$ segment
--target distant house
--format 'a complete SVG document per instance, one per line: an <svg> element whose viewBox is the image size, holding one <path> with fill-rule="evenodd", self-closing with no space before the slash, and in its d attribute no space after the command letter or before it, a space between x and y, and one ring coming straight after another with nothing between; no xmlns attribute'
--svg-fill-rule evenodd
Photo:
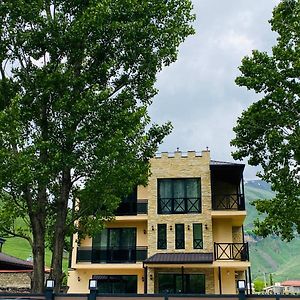
<svg viewBox="0 0 300 300"><path fill-rule="evenodd" d="M2 238L0 238L0 284L1 290L17 291L20 290L24 291L25 290L30 290L31 286L31 275L33 268L32 262L26 261L6 254L1 252L2 246L5 240Z"/></svg>
<svg viewBox="0 0 300 300"><path fill-rule="evenodd" d="M264 288L264 293L267 294L300 294L300 280L288 280L280 283L278 282L271 286Z"/></svg>
<svg viewBox="0 0 300 300"><path fill-rule="evenodd" d="M300 294L300 280L288 280L283 282L282 281L281 285L284 289L284 294Z"/></svg>

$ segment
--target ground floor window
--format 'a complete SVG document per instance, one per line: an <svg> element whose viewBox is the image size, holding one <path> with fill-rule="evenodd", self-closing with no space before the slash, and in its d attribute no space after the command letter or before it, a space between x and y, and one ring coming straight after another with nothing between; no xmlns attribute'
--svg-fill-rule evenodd
<svg viewBox="0 0 300 300"><path fill-rule="evenodd" d="M98 292L101 293L114 293L112 294L121 293L133 293L133 294L137 293L137 276L135 275L104 275L102 276L97 276L98 288Z"/></svg>
<svg viewBox="0 0 300 300"><path fill-rule="evenodd" d="M205 294L205 274L177 274L163 273L159 273L158 276L158 293L171 293L178 294L176 293L193 294Z"/></svg>

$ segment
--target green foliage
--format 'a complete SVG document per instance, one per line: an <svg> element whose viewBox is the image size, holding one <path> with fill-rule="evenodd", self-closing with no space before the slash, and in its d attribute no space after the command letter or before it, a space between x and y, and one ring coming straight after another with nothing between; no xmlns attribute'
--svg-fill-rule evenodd
<svg viewBox="0 0 300 300"><path fill-rule="evenodd" d="M254 288L256 292L262 292L264 287L264 281L257 279L254 281Z"/></svg>
<svg viewBox="0 0 300 300"><path fill-rule="evenodd" d="M258 213L253 205L249 205L254 200L259 198L270 199L276 195L272 192L267 187L258 180L245 183L245 189L247 216L244 225L244 231L249 244L252 278L253 280L258 279L264 280L264 276L268 281L270 272L272 272L274 282L278 282L290 279L295 279L299 277L300 261L300 255L299 251L300 245L300 238L297 234L294 239L289 242L281 241L279 237L273 235L265 238L259 237L253 233L254 220L258 218Z"/></svg>
<svg viewBox="0 0 300 300"><path fill-rule="evenodd" d="M41 1L3 0L0 4L0 186L1 197L11 197L11 208L5 198L0 213L0 234L14 231L16 217L29 218L33 241L32 246L36 248L38 242L43 245L46 236L54 252L53 273L61 264L62 244L66 235L79 230L80 235L91 234L103 227L103 220L111 217L121 198L126 195L138 184L146 184L149 173L149 160L172 127L169 123L162 125L152 124L147 110L157 92L154 85L158 71L176 60L178 47L193 30L190 23L194 20L191 2L187 0L154 1L138 0L110 0L106 1L92 0L53 0ZM80 205L75 208L75 202L80 197ZM73 206L71 213L67 207ZM81 223L73 223L79 218ZM59 271L55 276L60 277Z"/></svg>
<svg viewBox="0 0 300 300"><path fill-rule="evenodd" d="M274 9L271 21L272 29L278 33L277 43L273 48L271 54L254 50L251 56L243 59L240 68L241 74L236 80L237 85L246 87L262 95L261 99L252 105L243 113L234 129L236 136L232 141L232 145L238 148L232 155L236 159L249 158L249 164L261 166L263 171L258 176L271 184L272 190L276 192L276 198L255 201L256 208L261 214L266 214L264 219L255 221L256 233L265 237L269 234L280 235L282 239L291 240L296 230L300 233L300 176L299 156L300 150L300 127L299 123L300 115L300 84L299 80L300 72L299 60L300 56L300 25L299 21L300 15L300 4L298 0L292 1L283 1Z"/></svg>

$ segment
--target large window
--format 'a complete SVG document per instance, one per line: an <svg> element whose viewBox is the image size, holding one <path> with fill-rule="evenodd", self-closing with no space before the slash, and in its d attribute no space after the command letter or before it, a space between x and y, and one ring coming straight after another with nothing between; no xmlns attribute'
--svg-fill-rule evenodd
<svg viewBox="0 0 300 300"><path fill-rule="evenodd" d="M184 228L184 224L175 224L175 248L178 249L184 249L185 247L185 237Z"/></svg>
<svg viewBox="0 0 300 300"><path fill-rule="evenodd" d="M167 225L165 224L157 224L158 228L157 233L158 231L157 242L157 249L167 249Z"/></svg>
<svg viewBox="0 0 300 300"><path fill-rule="evenodd" d="M136 228L109 228L103 230L100 234L96 235L93 239L92 252L92 262L135 262L136 258Z"/></svg>
<svg viewBox="0 0 300 300"><path fill-rule="evenodd" d="M194 223L196 224L193 224L193 248L196 249L203 249L203 239L202 224L198 223Z"/></svg>
<svg viewBox="0 0 300 300"><path fill-rule="evenodd" d="M158 213L161 214L191 213L197 213L201 212L201 201L200 182L200 178L193 178L189 179L158 179Z"/></svg>
<svg viewBox="0 0 300 300"><path fill-rule="evenodd" d="M205 294L205 275L201 274L171 274L165 273L167 274L158 274L158 293L168 293L175 294L179 293L192 294Z"/></svg>
<svg viewBox="0 0 300 300"><path fill-rule="evenodd" d="M98 292L101 293L137 293L137 276L133 275L105 275L101 276L97 276L100 277L97 281L98 285Z"/></svg>

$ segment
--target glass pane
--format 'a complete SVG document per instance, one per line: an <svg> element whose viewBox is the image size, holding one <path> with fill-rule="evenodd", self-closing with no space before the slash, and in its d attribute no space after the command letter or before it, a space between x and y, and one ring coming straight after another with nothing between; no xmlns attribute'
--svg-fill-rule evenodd
<svg viewBox="0 0 300 300"><path fill-rule="evenodd" d="M203 239L202 228L202 224L198 223L194 224L193 225L193 243L194 249L202 249L203 247Z"/></svg>
<svg viewBox="0 0 300 300"><path fill-rule="evenodd" d="M185 202L183 198L175 198L174 201L174 212L185 212Z"/></svg>
<svg viewBox="0 0 300 300"><path fill-rule="evenodd" d="M183 286L182 275L180 274L176 275L174 275L175 277L175 293L181 293L185 292L183 290L184 287Z"/></svg>
<svg viewBox="0 0 300 300"><path fill-rule="evenodd" d="M92 247L96 249L104 248L105 250L107 247L107 229L103 229L100 233L94 236L92 242Z"/></svg>
<svg viewBox="0 0 300 300"><path fill-rule="evenodd" d="M158 274L158 293L173 293L175 292L174 287L174 275L172 274Z"/></svg>
<svg viewBox="0 0 300 300"><path fill-rule="evenodd" d="M171 213L172 211L172 199L170 198L163 198L165 199L160 199L160 209L159 209L161 213Z"/></svg>
<svg viewBox="0 0 300 300"><path fill-rule="evenodd" d="M136 229L134 228L123 228L122 230L121 228L120 241L120 247L123 249L130 249L135 248L136 244Z"/></svg>
<svg viewBox="0 0 300 300"><path fill-rule="evenodd" d="M186 284L186 291L187 293L196 294L205 294L205 275L201 274L189 274L186 276L188 276Z"/></svg>
<svg viewBox="0 0 300 300"><path fill-rule="evenodd" d="M198 198L188 198L187 201L187 211L190 212L198 212L202 211L200 209L200 199Z"/></svg>
<svg viewBox="0 0 300 300"><path fill-rule="evenodd" d="M159 180L158 185L159 183L159 198L171 198L173 197L172 192L172 180Z"/></svg>
<svg viewBox="0 0 300 300"><path fill-rule="evenodd" d="M185 196L185 180L174 180L174 198L184 198Z"/></svg>
<svg viewBox="0 0 300 300"><path fill-rule="evenodd" d="M117 248L117 250L120 246L120 230L118 229L109 229L109 248Z"/></svg>
<svg viewBox="0 0 300 300"><path fill-rule="evenodd" d="M185 247L185 241L184 228L184 224L175 224L175 248L178 249L184 249Z"/></svg>
<svg viewBox="0 0 300 300"><path fill-rule="evenodd" d="M200 179L186 179L187 195L186 193L187 198L200 198Z"/></svg>
<svg viewBox="0 0 300 300"><path fill-rule="evenodd" d="M157 248L160 249L166 249L167 247L167 241L166 228L166 224L158 224L158 233Z"/></svg>

